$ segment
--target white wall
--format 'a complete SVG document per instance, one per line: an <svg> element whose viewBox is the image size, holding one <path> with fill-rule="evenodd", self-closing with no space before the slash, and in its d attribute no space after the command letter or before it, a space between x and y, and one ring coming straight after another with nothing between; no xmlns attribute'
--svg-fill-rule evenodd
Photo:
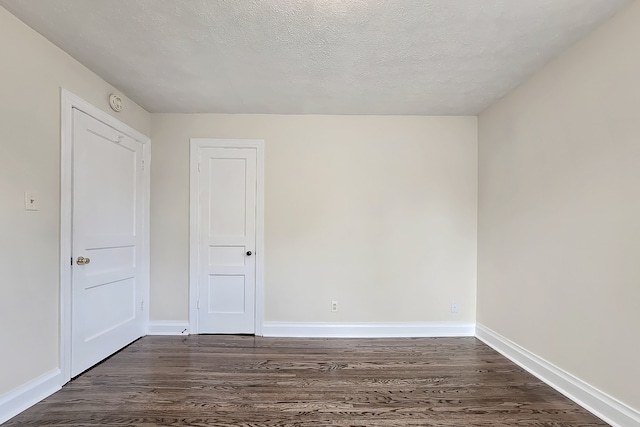
<svg viewBox="0 0 640 427"><path fill-rule="evenodd" d="M65 88L103 109L108 110L107 97L115 89L0 7L0 231L0 391L1 395L58 366L59 306L59 266L60 154L60 86ZM145 134L150 134L150 115L125 97L126 110L117 117ZM27 189L39 194L40 211L27 213L24 208L24 193Z"/></svg>
<svg viewBox="0 0 640 427"><path fill-rule="evenodd" d="M477 157L477 121L475 117L400 117L153 114L152 119L153 160L152 164L151 239L151 320L188 320L188 304L189 137L266 139L265 211L265 318L269 321L308 322L386 322L475 321ZM460 314L450 314L451 300L459 301ZM330 300L339 301L339 312L330 313Z"/></svg>
<svg viewBox="0 0 640 427"><path fill-rule="evenodd" d="M479 116L479 201L478 322L484 325L636 409L640 409L640 378L638 329L640 325L640 60L638 46L640 35L640 2L634 2L624 11L545 68L532 79Z"/></svg>

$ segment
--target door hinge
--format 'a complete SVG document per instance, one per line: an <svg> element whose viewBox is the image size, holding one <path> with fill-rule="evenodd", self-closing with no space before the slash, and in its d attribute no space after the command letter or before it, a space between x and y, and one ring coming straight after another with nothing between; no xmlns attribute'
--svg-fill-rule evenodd
<svg viewBox="0 0 640 427"><path fill-rule="evenodd" d="M200 307L200 302L198 299L197 304L197 308L199 311Z"/></svg>
<svg viewBox="0 0 640 427"><path fill-rule="evenodd" d="M141 164L141 168L144 172L145 168L145 162L146 161L142 160Z"/></svg>
<svg viewBox="0 0 640 427"><path fill-rule="evenodd" d="M201 165L202 164L198 163L198 172L201 172Z"/></svg>
<svg viewBox="0 0 640 427"><path fill-rule="evenodd" d="M144 301L141 301L141 311L144 311Z"/></svg>

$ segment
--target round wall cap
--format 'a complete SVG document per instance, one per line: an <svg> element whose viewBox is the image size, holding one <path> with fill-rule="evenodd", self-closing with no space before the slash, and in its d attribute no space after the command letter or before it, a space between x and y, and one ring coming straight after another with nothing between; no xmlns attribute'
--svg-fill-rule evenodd
<svg viewBox="0 0 640 427"><path fill-rule="evenodd" d="M123 110L123 102L121 98L117 95L115 94L111 94L109 98L109 104L112 109L117 112L119 112Z"/></svg>

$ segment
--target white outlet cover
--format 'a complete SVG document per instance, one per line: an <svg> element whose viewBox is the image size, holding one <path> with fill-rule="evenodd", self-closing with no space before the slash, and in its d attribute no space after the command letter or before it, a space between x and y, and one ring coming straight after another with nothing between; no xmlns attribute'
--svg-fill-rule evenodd
<svg viewBox="0 0 640 427"><path fill-rule="evenodd" d="M30 191L28 191L24 193L25 197L25 210L30 211L38 211L39 209L38 195L34 192Z"/></svg>
<svg viewBox="0 0 640 427"><path fill-rule="evenodd" d="M458 313L458 306L457 302L453 301L451 304L451 313Z"/></svg>

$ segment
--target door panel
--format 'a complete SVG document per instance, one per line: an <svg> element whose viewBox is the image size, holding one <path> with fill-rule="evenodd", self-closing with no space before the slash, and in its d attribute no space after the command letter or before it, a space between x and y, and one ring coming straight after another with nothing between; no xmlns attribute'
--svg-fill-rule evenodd
<svg viewBox="0 0 640 427"><path fill-rule="evenodd" d="M209 288L208 290L209 298L207 306L208 308L208 314L243 314L248 310L245 306L245 275L229 275L213 274L209 276Z"/></svg>
<svg viewBox="0 0 640 427"><path fill-rule="evenodd" d="M142 224L144 180L142 170L143 148L142 144L78 110L74 110L73 153L72 272L72 363L71 375L75 376L142 336L143 324L141 313L142 291L141 286ZM90 258L90 262L86 264L78 263L78 257Z"/></svg>
<svg viewBox="0 0 640 427"><path fill-rule="evenodd" d="M210 157L206 168L209 174L209 211L208 215L209 233L210 238L234 238L244 239L247 235L246 213L250 203L246 198L247 178L247 159L224 158ZM219 150L229 150L225 149L215 149Z"/></svg>
<svg viewBox="0 0 640 427"><path fill-rule="evenodd" d="M198 286L199 298L198 329L200 333L255 333L255 260L256 226L256 150L252 148L202 148L200 152L199 195L199 269Z"/></svg>
<svg viewBox="0 0 640 427"><path fill-rule="evenodd" d="M245 246L209 246L209 266L221 268L226 266L233 267L243 267L246 263L246 253L247 251Z"/></svg>
<svg viewBox="0 0 640 427"><path fill-rule="evenodd" d="M86 341L91 341L111 330L114 326L129 322L135 319L135 308L134 304L121 303L124 301L133 301L135 297L135 282L134 278L126 278L106 283L97 283L86 287L86 293L82 313L85 318L91 319L91 321L84 323Z"/></svg>

